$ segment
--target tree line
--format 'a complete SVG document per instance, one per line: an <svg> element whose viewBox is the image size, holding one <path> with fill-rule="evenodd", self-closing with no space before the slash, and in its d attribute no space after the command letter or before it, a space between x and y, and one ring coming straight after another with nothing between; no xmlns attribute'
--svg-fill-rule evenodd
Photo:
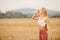
<svg viewBox="0 0 60 40"><path fill-rule="evenodd" d="M7 11L4 13L0 11L0 18L31 18L33 14L29 13L28 14L20 12L14 11L16 12L8 11ZM57 12L56 15L50 16L49 17L53 18L60 17L60 12Z"/></svg>
<svg viewBox="0 0 60 40"><path fill-rule="evenodd" d="M31 18L32 16L32 14L31 13L25 14L24 13L15 11L16 12L8 11L4 13L0 11L0 18Z"/></svg>

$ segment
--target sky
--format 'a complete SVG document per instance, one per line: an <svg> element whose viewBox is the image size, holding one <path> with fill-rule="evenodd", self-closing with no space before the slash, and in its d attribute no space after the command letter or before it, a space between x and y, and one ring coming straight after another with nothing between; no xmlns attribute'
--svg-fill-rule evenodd
<svg viewBox="0 0 60 40"><path fill-rule="evenodd" d="M56 10L60 11L60 0L0 0L0 9L2 12L6 12L8 10L14 10L24 8L32 8L36 9L44 7L51 10Z"/></svg>

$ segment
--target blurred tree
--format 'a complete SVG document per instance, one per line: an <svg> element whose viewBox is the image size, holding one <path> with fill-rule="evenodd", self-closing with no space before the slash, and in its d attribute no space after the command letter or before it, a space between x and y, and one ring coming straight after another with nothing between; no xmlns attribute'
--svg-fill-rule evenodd
<svg viewBox="0 0 60 40"><path fill-rule="evenodd" d="M2 13L1 9L0 11L0 15Z"/></svg>
<svg viewBox="0 0 60 40"><path fill-rule="evenodd" d="M7 11L6 13L6 17L11 18L12 18L13 14L11 11Z"/></svg>

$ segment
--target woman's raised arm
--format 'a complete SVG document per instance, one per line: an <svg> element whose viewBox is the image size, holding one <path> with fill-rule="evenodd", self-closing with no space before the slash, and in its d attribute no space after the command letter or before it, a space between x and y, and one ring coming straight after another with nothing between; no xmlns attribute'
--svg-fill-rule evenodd
<svg viewBox="0 0 60 40"><path fill-rule="evenodd" d="M38 20L38 15L37 17L38 11L35 11L32 17L33 20Z"/></svg>

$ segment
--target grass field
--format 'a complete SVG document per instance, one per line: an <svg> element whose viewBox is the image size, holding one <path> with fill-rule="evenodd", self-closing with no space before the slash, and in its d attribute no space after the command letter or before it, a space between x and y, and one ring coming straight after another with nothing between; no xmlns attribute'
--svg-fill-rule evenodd
<svg viewBox="0 0 60 40"><path fill-rule="evenodd" d="M22 19L18 18L16 19L15 17L14 19L12 18L10 19L0 19L0 40L39 40L39 27L36 20L32 20L31 18L20 18ZM49 18L49 40L60 40L60 18Z"/></svg>

